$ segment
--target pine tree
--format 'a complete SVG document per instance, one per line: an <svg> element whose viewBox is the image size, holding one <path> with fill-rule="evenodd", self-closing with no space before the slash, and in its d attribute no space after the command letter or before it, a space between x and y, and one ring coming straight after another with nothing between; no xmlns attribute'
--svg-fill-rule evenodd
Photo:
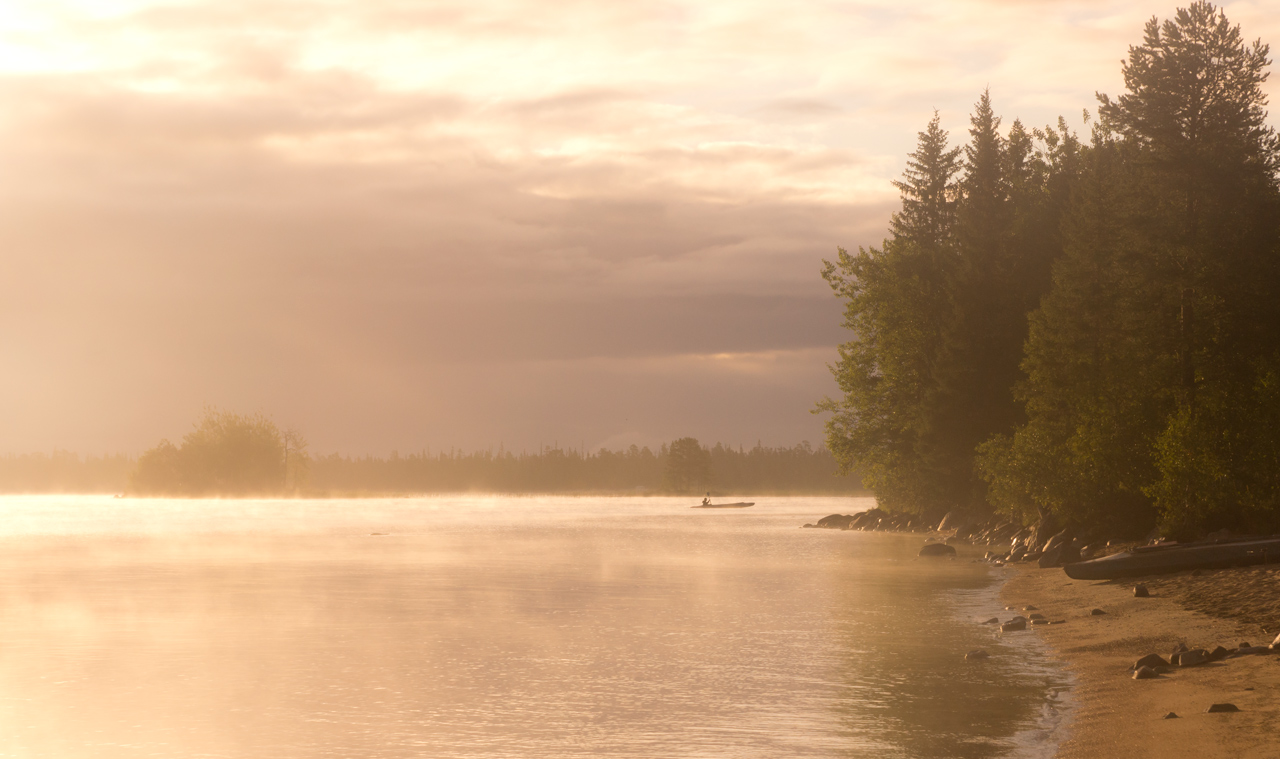
<svg viewBox="0 0 1280 759"><path fill-rule="evenodd" d="M844 472L861 466L867 486L874 490L884 507L920 512L946 508L919 452L926 398L933 392L937 359L950 317L954 274L955 175L959 170L960 149L947 147L947 135L936 112L925 131L919 133L917 150L911 154L902 180L895 183L902 195L902 210L891 218L892 237L879 249L862 249L854 256L841 249L836 262L826 262L822 275L846 304L844 324L854 336L839 348L839 360L832 370L844 396L839 400L826 399L816 409L833 414L827 423L827 444Z"/></svg>

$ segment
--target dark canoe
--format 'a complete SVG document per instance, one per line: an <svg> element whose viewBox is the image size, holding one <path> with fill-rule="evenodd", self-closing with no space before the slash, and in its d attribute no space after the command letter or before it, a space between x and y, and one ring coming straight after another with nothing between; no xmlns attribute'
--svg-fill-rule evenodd
<svg viewBox="0 0 1280 759"><path fill-rule="evenodd" d="M1194 569L1220 568L1280 562L1280 535L1266 538L1252 538L1219 542L1204 542L1136 547L1130 550L1093 560L1064 565L1064 570L1071 579L1103 580L1173 572Z"/></svg>
<svg viewBox="0 0 1280 759"><path fill-rule="evenodd" d="M735 503L702 505L702 504L694 506L690 508L743 508L753 506L755 502L739 502Z"/></svg>

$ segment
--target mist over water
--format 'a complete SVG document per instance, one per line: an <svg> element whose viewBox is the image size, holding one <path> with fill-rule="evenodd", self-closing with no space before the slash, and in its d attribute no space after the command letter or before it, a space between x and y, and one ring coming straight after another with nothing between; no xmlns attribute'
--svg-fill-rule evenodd
<svg viewBox="0 0 1280 759"><path fill-rule="evenodd" d="M696 499L451 497L368 501L196 501L61 497L4 497L0 507L0 756L11 757L590 757L1032 757L1044 751L1046 695L1066 683L1028 637L998 642L976 620L996 609L991 569L964 561L918 562L919 537L795 529L826 514L868 509L871 499L774 498L728 514L688 509ZM994 655L986 664L965 664L962 653L981 645Z"/></svg>

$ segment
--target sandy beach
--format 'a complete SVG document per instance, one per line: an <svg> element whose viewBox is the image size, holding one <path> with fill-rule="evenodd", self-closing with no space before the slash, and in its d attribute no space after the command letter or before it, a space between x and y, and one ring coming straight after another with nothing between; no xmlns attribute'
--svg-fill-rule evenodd
<svg viewBox="0 0 1280 759"><path fill-rule="evenodd" d="M1034 606L1051 621L1066 620L1064 624L1040 625L1007 635L1039 635L1075 676L1074 709L1066 739L1056 755L1062 759L1097 759L1103 757L1138 759L1280 757L1280 654L1243 656L1189 668L1175 668L1154 679L1134 680L1129 667L1144 654L1157 653L1167 658L1182 643L1192 649L1270 644L1280 627L1280 568L1244 568L1157 576L1134 581L1073 581L1062 570L1012 566L1002 591L1002 601L1012 607ZM1226 702L1239 707L1238 713L1205 713L1210 704ZM1150 598L1133 597L1134 582L1142 582L1150 590ZM1105 611L1105 615L1091 616L1093 608ZM1002 622L1017 612L1003 611ZM1163 719L1171 711L1180 718Z"/></svg>

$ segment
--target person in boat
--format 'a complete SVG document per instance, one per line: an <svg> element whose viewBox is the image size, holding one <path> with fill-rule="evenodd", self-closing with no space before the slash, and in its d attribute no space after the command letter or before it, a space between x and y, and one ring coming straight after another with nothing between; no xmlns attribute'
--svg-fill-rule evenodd
<svg viewBox="0 0 1280 759"><path fill-rule="evenodd" d="M702 501L702 506L707 506L711 505L710 493L708 492Z"/></svg>

